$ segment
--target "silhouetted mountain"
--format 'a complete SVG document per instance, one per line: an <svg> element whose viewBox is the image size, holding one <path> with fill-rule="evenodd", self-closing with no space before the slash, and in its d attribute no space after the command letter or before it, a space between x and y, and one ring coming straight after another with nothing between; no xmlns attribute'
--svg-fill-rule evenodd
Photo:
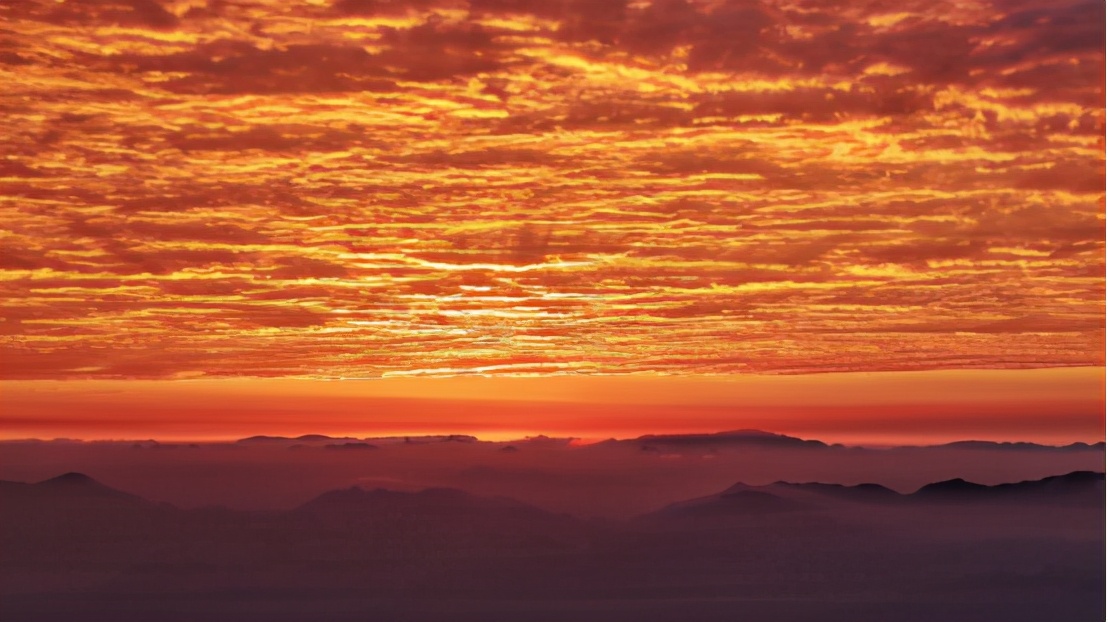
<svg viewBox="0 0 1108 622"><path fill-rule="evenodd" d="M420 444L443 443L476 443L480 441L477 437L469 435L453 434L449 435L441 435L411 436L403 437L404 444Z"/></svg>
<svg viewBox="0 0 1108 622"><path fill-rule="evenodd" d="M0 546L6 567L56 568L107 566L145 554L158 545L172 540L174 529L166 528L167 520L181 511L170 506L158 505L139 497L106 486L83 474L69 473L34 484L0 481Z"/></svg>
<svg viewBox="0 0 1108 622"><path fill-rule="evenodd" d="M1062 446L1045 445L1029 442L1002 442L971 440L959 441L929 447L940 448L1013 451L1104 451L1105 447L1104 442L1090 444L1082 442L1077 442Z"/></svg>
<svg viewBox="0 0 1108 622"><path fill-rule="evenodd" d="M567 515L555 514L507 498L478 496L451 488L431 488L416 492L401 492L382 489L369 490L353 487L324 493L287 514L301 532L333 535L337 539L332 547L359 547L366 556L399 554L444 556L541 554L577 548L589 540L592 528L582 521ZM354 537L367 539L355 544L349 540Z"/></svg>
<svg viewBox="0 0 1108 622"><path fill-rule="evenodd" d="M894 502L903 498L900 493L878 484L866 483L848 486L848 485L820 483L799 483L777 482L767 487L776 490L789 490L814 494L847 501L881 503Z"/></svg>
<svg viewBox="0 0 1108 622"><path fill-rule="evenodd" d="M680 448L684 447L699 448L750 447L769 448L827 448L828 444L815 440L806 440L794 437L757 430L737 430L706 434L645 435L629 441L647 447L659 447Z"/></svg>
<svg viewBox="0 0 1108 622"><path fill-rule="evenodd" d="M1052 476L1036 480L1029 480L1020 482L1000 484L994 487L1003 490L1017 488L1028 490L1044 490L1057 492L1078 490L1086 490L1090 487L1102 487L1106 477L1104 472L1084 471L1075 471L1064 475Z"/></svg>
<svg viewBox="0 0 1108 622"><path fill-rule="evenodd" d="M245 444L254 443L277 442L291 441L290 437L261 435L257 435L240 439L235 442Z"/></svg>
<svg viewBox="0 0 1108 622"><path fill-rule="evenodd" d="M966 503L989 502L1068 505L1105 505L1104 473L1083 471L1036 480L990 486L969 482L960 478L927 484L908 496L874 483L849 486L835 484L778 482L760 487L738 483L720 493L672 504L644 517L709 517L746 516L808 510L824 510L842 506L843 502L854 504L902 504L910 502Z"/></svg>
<svg viewBox="0 0 1108 622"><path fill-rule="evenodd" d="M845 449L840 443L830 443L815 439L805 439L756 429L743 429L697 434L647 435L628 439L610 439L584 446L592 450L631 445L647 451L660 452L671 452L684 450L725 450L730 448L795 449ZM298 443L315 447L321 443L368 442L378 446L399 445L427 445L458 442L466 443L483 442L477 437L466 435L434 435L420 436L351 438L312 434L295 437L273 436L253 436L237 440L233 445L292 445ZM1003 442L984 440L961 440L932 446L905 446L892 449L915 450L951 449L966 450L1032 451L1105 451L1105 442L1074 442L1064 446L1039 445L1035 442ZM541 435L512 441L514 446L570 447L574 438L555 438ZM856 451L867 451L860 447L851 447ZM144 441L155 446L157 441Z"/></svg>
<svg viewBox="0 0 1108 622"><path fill-rule="evenodd" d="M961 478L954 479L931 483L923 486L912 495L922 498L928 497L939 498L959 498L971 495L980 495L987 492L990 486L969 482Z"/></svg>
<svg viewBox="0 0 1108 622"><path fill-rule="evenodd" d="M842 502L857 503L894 503L903 499L902 495L888 488L875 484L865 484L846 486L837 484L777 482L769 485L755 486L738 483L718 494L673 504L653 514L665 517L716 517L769 514L823 509Z"/></svg>
<svg viewBox="0 0 1108 622"><path fill-rule="evenodd" d="M91 487L103 487L92 478L82 473L74 472L68 472L61 475L39 482L39 486L56 487L67 487L79 489L85 489Z"/></svg>
<svg viewBox="0 0 1108 622"><path fill-rule="evenodd" d="M1023 506L982 504L982 512L955 511L877 486L778 482L762 486L737 484L717 494L671 505L638 521L594 523L510 500L439 487L412 493L353 487L325 492L291 511L249 512L216 508L184 510L152 504L75 473L32 484L0 481L0 619L158 620L165 619L239 620L368 619L442 620L549 619L600 620L730 620L750 614L756 619L797 620L831 619L871 620L908 619L979 620L1099 619L1103 617L1103 506L1069 503L1104 488L1103 473L1076 472L1040 480L986 487L956 479L927 485L928 495L1009 495ZM27 511L44 498L57 512ZM894 508L874 508L873 500L897 502Z"/></svg>
<svg viewBox="0 0 1108 622"><path fill-rule="evenodd" d="M660 510L643 517L648 519L669 518L720 518L774 514L810 509L806 504L768 492L768 487L759 487L749 486L739 483L718 494L708 496L671 504Z"/></svg>
<svg viewBox="0 0 1108 622"><path fill-rule="evenodd" d="M272 436L258 435L240 439L235 443L242 444L271 444L303 443L314 444L338 441L359 442L359 439L348 437L331 437L326 435L316 434L307 434L296 437Z"/></svg>
<svg viewBox="0 0 1108 622"><path fill-rule="evenodd" d="M911 495L911 499L919 501L962 503L991 502L1010 502L1067 505L1105 505L1105 473L1078 470L1068 474L1014 483L1008 483L991 486L968 482L960 478L925 485Z"/></svg>
<svg viewBox="0 0 1108 622"><path fill-rule="evenodd" d="M347 443L335 444L328 444L324 445L324 449L329 450L373 450L377 449L377 446L368 443L360 442L345 442Z"/></svg>
<svg viewBox="0 0 1108 622"><path fill-rule="evenodd" d="M318 446L328 444L334 445L363 443L375 446L382 445L400 445L404 444L415 445L443 443L475 443L480 441L477 437L459 434L445 435L409 436L392 436L357 438L351 437L336 437L320 434L306 434L294 437L258 435L245 438L234 441L238 445L288 445L299 444L309 446Z"/></svg>
<svg viewBox="0 0 1108 622"><path fill-rule="evenodd" d="M70 472L33 484L4 481L0 481L0 499L7 504L34 505L44 509L52 507L65 508L80 505L103 505L110 504L130 506L137 505L153 505L137 496L108 487L82 473Z"/></svg>
<svg viewBox="0 0 1108 622"><path fill-rule="evenodd" d="M574 441L579 440L575 437L552 437L544 435L539 435L535 436L530 436L510 441L515 445L519 445L529 447L553 449L562 448L570 446Z"/></svg>

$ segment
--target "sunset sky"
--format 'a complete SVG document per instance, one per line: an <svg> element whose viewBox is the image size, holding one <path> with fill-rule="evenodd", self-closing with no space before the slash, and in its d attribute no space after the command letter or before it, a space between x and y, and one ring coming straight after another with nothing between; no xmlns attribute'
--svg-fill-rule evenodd
<svg viewBox="0 0 1108 622"><path fill-rule="evenodd" d="M870 1L379 0L297 1L15 0L0 11L0 437L216 437L239 434L330 432L562 433L583 436L758 427L845 440L978 437L1054 441L1103 439L1105 340L1105 14L1104 2Z"/></svg>

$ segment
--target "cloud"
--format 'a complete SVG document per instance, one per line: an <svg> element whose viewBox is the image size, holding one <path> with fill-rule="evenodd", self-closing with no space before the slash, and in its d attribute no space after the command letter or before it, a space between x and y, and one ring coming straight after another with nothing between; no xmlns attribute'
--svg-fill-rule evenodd
<svg viewBox="0 0 1108 622"><path fill-rule="evenodd" d="M170 12L157 0L126 0L120 1L110 0L102 2L98 0L67 0L55 8L45 10L44 21L71 26L107 25L146 28L161 30L173 29L180 24L177 16Z"/></svg>
<svg viewBox="0 0 1108 622"><path fill-rule="evenodd" d="M1104 7L1097 2L882 3L660 0L648 2L497 0L342 0L328 4L97 2L13 5L0 61L20 70L1 102L8 152L0 161L5 231L0 241L0 349L20 377L234 375L378 376L385 373L791 373L858 370L1102 364L1104 237Z"/></svg>

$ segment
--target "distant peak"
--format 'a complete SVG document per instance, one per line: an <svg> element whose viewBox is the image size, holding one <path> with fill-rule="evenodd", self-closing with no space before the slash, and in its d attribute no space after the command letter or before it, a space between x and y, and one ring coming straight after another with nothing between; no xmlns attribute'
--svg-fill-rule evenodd
<svg viewBox="0 0 1108 622"><path fill-rule="evenodd" d="M99 499L107 499L124 500L130 503L150 503L140 497L107 486L85 474L77 472L68 472L50 479L44 480L32 485L32 489L45 493L66 498Z"/></svg>
<svg viewBox="0 0 1108 622"><path fill-rule="evenodd" d="M799 491L803 493L814 493L826 496L863 501L869 500L874 501L889 499L901 496L896 491L875 483L864 483L853 485L847 485L835 483L806 482L801 483L782 481L778 481L771 484L762 486L751 486L744 483L737 483L721 494L725 494L747 490L764 490L787 494Z"/></svg>
<svg viewBox="0 0 1108 622"><path fill-rule="evenodd" d="M1022 451L1079 451L1104 450L1104 442L1091 444L1080 442L1076 442L1065 445L1047 445L1031 442L1018 441L1014 442L1007 441L963 440L932 446L938 448L965 449L997 450Z"/></svg>
<svg viewBox="0 0 1108 622"><path fill-rule="evenodd" d="M100 485L97 481L85 474L77 472L68 472L61 475L39 482L43 484L87 485Z"/></svg>
<svg viewBox="0 0 1108 622"><path fill-rule="evenodd" d="M719 493L719 495L725 495L739 492L750 491L761 488L767 488L764 486L753 486L742 482L738 482Z"/></svg>
<svg viewBox="0 0 1108 622"><path fill-rule="evenodd" d="M918 489L914 494L922 496L949 495L962 495L978 493L982 491L987 491L989 486L977 483L967 481L961 477L927 484Z"/></svg>
<svg viewBox="0 0 1108 622"><path fill-rule="evenodd" d="M757 429L737 429L739 430L722 431L715 434L722 436L734 436L757 437L771 437L786 436L784 435Z"/></svg>
<svg viewBox="0 0 1108 622"><path fill-rule="evenodd" d="M710 437L757 438L770 438L785 437L785 435L774 433L756 429L739 429L714 432L700 433L681 433L659 434L647 434L640 437L649 439L658 438L683 438L687 437L692 438Z"/></svg>
<svg viewBox="0 0 1108 622"><path fill-rule="evenodd" d="M980 484L972 483L962 478L952 478L954 479L943 480L926 485L932 487L958 488L965 487L972 487L983 486Z"/></svg>
<svg viewBox="0 0 1108 622"><path fill-rule="evenodd" d="M1105 481L1105 473L1094 471L1074 471L1063 475L1053 476L1045 478L1041 481L1059 481L1086 482Z"/></svg>
<svg viewBox="0 0 1108 622"><path fill-rule="evenodd" d="M345 488L325 492L301 506L300 510L325 510L329 508L356 508L391 507L400 508L427 507L435 505L444 505L458 507L469 507L475 504L483 506L488 505L503 506L505 502L492 498L479 497L458 489L442 487L431 487L416 491L393 490L380 487L370 490L355 485Z"/></svg>
<svg viewBox="0 0 1108 622"><path fill-rule="evenodd" d="M375 445L363 442L347 442L343 443L325 444L323 449L330 450L374 450L379 448Z"/></svg>
<svg viewBox="0 0 1108 622"><path fill-rule="evenodd" d="M826 444L817 440L807 440L796 437L753 429L741 429L735 430L711 433L645 435L638 437L635 441L671 445L700 446L709 446L724 447L732 445L738 446L745 445L756 447L781 448L827 448Z"/></svg>
<svg viewBox="0 0 1108 622"><path fill-rule="evenodd" d="M1002 501L1007 500L1036 500L1042 502L1093 505L1103 506L1104 494L1104 473L1092 471L1076 471L1061 475L1051 476L1040 479L990 485L968 482L959 478L925 485L911 496L922 498L956 500L960 502L980 500Z"/></svg>

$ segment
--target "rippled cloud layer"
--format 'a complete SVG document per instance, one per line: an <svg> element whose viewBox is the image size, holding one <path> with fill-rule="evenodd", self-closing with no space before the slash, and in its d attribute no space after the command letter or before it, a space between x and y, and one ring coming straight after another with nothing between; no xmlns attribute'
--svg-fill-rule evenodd
<svg viewBox="0 0 1108 622"><path fill-rule="evenodd" d="M449 0L296 2L217 0L15 1L0 8L0 229L0 339L6 378L256 376L363 377L400 374L728 373L1104 365L1104 2L926 1Z"/></svg>

